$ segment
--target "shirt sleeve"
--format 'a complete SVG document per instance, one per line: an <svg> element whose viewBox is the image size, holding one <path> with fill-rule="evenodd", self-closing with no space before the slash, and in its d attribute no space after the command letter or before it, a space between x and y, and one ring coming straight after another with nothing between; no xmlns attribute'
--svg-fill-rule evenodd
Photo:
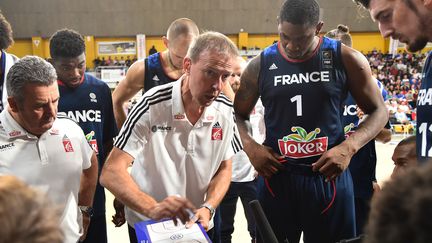
<svg viewBox="0 0 432 243"><path fill-rule="evenodd" d="M232 130L230 134L229 132L230 137L227 138L231 140L231 144L228 148L225 154L224 159L225 160L229 159L235 154L242 150L243 150L243 148L238 130L236 123L234 112L232 114Z"/></svg>
<svg viewBox="0 0 432 243"><path fill-rule="evenodd" d="M143 96L137 104L136 104L128 115L127 118L114 142L114 146L126 152L134 158L136 158L147 142L148 133L150 132L149 125L149 117L148 104L147 100Z"/></svg>

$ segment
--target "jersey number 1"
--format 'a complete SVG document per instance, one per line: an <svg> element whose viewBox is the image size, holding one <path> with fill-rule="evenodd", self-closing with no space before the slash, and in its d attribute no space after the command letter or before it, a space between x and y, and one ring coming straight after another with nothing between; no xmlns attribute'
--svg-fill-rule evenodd
<svg viewBox="0 0 432 243"><path fill-rule="evenodd" d="M293 97L289 100L292 102L296 102L297 117L298 116L302 116L302 97L301 95L297 95Z"/></svg>

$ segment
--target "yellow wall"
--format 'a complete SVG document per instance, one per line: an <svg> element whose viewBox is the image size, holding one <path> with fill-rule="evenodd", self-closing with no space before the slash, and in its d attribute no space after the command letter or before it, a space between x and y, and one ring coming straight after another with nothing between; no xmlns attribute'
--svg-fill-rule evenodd
<svg viewBox="0 0 432 243"><path fill-rule="evenodd" d="M49 58L49 38L33 37L30 39L17 39L14 44L7 51L21 57L28 55L38 55L44 58ZM374 49L388 52L389 48L389 39L384 39L379 32L368 33L362 32L352 32L353 42L353 46L355 49L366 53ZM239 34L227 35L238 47L245 46L249 49L257 47L262 49L272 44L274 41L279 39L278 34L251 34L244 32L240 32ZM93 67L93 61L98 55L97 46L98 42L123 41L136 41L136 37L125 37L121 38L107 37L100 37L86 36L87 64L89 67ZM158 51L163 51L166 49L161 36L146 36L146 52L147 56L150 48L154 45ZM135 55L116 55L119 58L129 56L134 59ZM39 40L40 44L36 46L34 40ZM426 48L422 52L428 51L432 49L432 47ZM404 48L399 48L399 50L404 50ZM99 55L102 56L109 56L107 55Z"/></svg>
<svg viewBox="0 0 432 243"><path fill-rule="evenodd" d="M6 51L15 55L20 58L21 58L27 55L31 55L32 53L32 44L31 39L22 39L18 40L15 40L14 44L10 47Z"/></svg>
<svg viewBox="0 0 432 243"><path fill-rule="evenodd" d="M263 49L268 46L272 44L276 39L276 41L279 40L279 36L276 34L267 34L263 35L249 35L248 48L252 48L259 47L257 48Z"/></svg>
<svg viewBox="0 0 432 243"><path fill-rule="evenodd" d="M353 41L353 48L364 53L366 53L373 50L373 49L380 50L383 52L387 53L389 48L388 41L387 41L381 36L379 32L369 33L358 33L352 32L354 33L351 33Z"/></svg>

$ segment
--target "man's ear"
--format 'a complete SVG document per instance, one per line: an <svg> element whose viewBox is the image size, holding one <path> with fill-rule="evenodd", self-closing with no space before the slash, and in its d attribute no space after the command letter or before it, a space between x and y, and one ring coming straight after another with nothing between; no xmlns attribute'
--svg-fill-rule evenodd
<svg viewBox="0 0 432 243"><path fill-rule="evenodd" d="M166 36L163 36L162 39L163 43L168 50L169 48L169 41Z"/></svg>
<svg viewBox="0 0 432 243"><path fill-rule="evenodd" d="M7 97L8 103L11 109L14 113L17 113L18 111L18 105L16 99L14 97L10 97L10 96L8 98Z"/></svg>
<svg viewBox="0 0 432 243"><path fill-rule="evenodd" d="M319 21L319 22L316 26L316 33L314 34L319 35L320 32L324 24L324 22L323 21Z"/></svg>
<svg viewBox="0 0 432 243"><path fill-rule="evenodd" d="M192 61L189 57L185 57L183 60L183 71L185 74L189 74L190 73L191 65L192 65Z"/></svg>

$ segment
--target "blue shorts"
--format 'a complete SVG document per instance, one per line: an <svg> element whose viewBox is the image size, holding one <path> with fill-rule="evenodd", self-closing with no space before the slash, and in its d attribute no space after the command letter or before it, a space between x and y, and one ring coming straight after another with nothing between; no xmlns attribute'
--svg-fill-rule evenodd
<svg viewBox="0 0 432 243"><path fill-rule="evenodd" d="M301 232L304 233L304 242L307 243L317 242L322 243L333 243L343 239L348 239L356 237L354 196L352 179L349 170L345 170L335 181L325 182L324 176L318 173L313 172L310 166L304 166L292 165L285 163L285 170L282 170L271 178L267 180L262 177L259 178L258 187L258 197L264 211L279 242L284 242L286 238L291 243L299 242ZM258 242L262 242L258 231L257 236Z"/></svg>

